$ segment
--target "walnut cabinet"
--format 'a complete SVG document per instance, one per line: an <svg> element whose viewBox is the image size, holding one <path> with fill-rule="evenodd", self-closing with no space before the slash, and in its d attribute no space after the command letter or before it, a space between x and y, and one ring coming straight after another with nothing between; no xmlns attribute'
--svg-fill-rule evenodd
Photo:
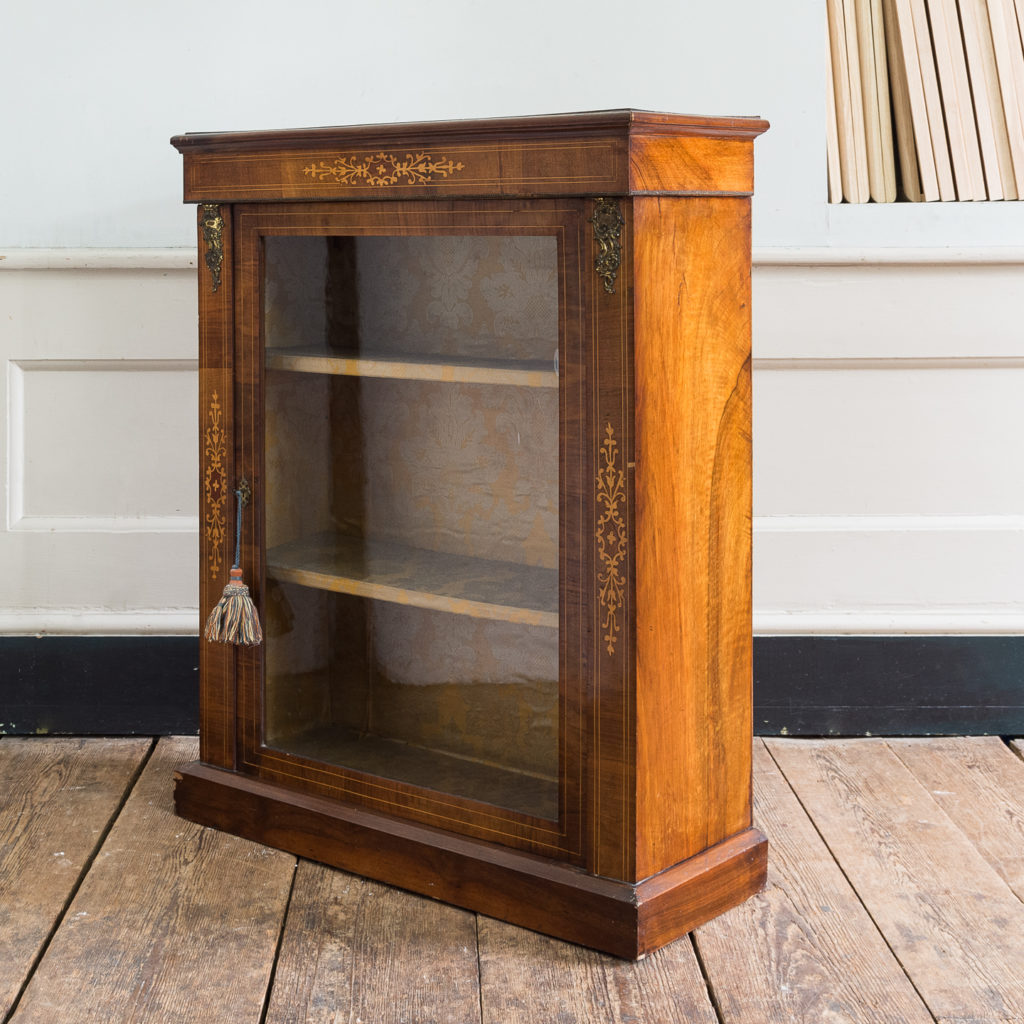
<svg viewBox="0 0 1024 1024"><path fill-rule="evenodd" d="M205 617L222 592L235 552L235 489L245 482L240 562L262 620L265 641L252 648L201 642L201 759L176 779L176 808L184 817L623 957L638 958L747 897L763 884L767 843L751 822L750 204L754 138L768 126L761 120L613 111L537 118L181 136L186 201L198 204L200 263L201 613Z"/></svg>

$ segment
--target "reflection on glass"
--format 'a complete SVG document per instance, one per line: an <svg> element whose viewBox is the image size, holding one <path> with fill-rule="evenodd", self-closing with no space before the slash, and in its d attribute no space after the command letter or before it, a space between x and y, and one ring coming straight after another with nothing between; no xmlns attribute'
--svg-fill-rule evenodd
<svg viewBox="0 0 1024 1024"><path fill-rule="evenodd" d="M265 247L267 632L264 734L269 745L324 762L552 819L558 815L558 439L556 242L553 237L397 237L267 238Z"/></svg>

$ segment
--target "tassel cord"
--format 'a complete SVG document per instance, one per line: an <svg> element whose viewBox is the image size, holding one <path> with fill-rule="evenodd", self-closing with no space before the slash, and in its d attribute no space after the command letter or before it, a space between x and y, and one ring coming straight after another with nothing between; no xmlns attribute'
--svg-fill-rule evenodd
<svg viewBox="0 0 1024 1024"><path fill-rule="evenodd" d="M240 488L235 491L236 497L236 541L234 562L232 568L240 569L241 540L242 526L243 493Z"/></svg>

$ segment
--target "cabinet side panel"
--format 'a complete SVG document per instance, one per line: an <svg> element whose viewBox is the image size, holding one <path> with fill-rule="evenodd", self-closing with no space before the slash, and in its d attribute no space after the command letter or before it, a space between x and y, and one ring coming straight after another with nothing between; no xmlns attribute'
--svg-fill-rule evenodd
<svg viewBox="0 0 1024 1024"><path fill-rule="evenodd" d="M751 785L751 546L749 201L739 198L665 198L635 200L635 320L637 605L637 873L642 877L656 873L749 826Z"/></svg>
<svg viewBox="0 0 1024 1024"><path fill-rule="evenodd" d="M200 627L221 596L233 560L234 518L233 480L234 474L233 327L232 219L230 206L199 206L199 316L200 560ZM209 643L200 637L200 757L206 763L227 768L235 768L235 648L231 645Z"/></svg>

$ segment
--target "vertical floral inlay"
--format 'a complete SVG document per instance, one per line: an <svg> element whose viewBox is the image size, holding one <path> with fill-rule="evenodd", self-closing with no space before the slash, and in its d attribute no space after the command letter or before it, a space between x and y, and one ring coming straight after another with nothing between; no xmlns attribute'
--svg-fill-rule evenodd
<svg viewBox="0 0 1024 1024"><path fill-rule="evenodd" d="M624 604L625 586L623 564L626 559L628 537L626 523L619 504L625 502L625 474L619 467L619 451L613 428L609 422L601 447L600 466L597 478L597 497L600 513L595 534L600 565L598 571L599 596L604 615L602 626L605 630L604 639L608 654L613 655L620 628L618 613Z"/></svg>
<svg viewBox="0 0 1024 1024"><path fill-rule="evenodd" d="M204 476L205 515L204 520L208 554L208 564L211 578L218 578L222 566L224 545L226 541L226 529L225 506L227 498L225 461L226 455L226 436L222 423L222 410L218 394L213 391L204 438L205 467Z"/></svg>

